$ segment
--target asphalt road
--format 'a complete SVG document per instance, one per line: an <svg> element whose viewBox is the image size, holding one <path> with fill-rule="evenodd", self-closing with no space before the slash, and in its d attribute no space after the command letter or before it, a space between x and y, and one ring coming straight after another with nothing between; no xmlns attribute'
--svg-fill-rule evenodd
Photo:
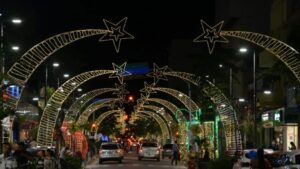
<svg viewBox="0 0 300 169"><path fill-rule="evenodd" d="M180 161L178 165L171 165L171 160L167 158L168 159L160 159L162 160L158 162L158 161L150 159L142 159L142 161L139 161L137 155L138 154L132 153L127 153L129 154L125 154L124 159L120 165L116 160L116 162L112 161L113 162L103 162L103 164L99 164L98 158L95 160L90 164L86 166L86 169L103 169L101 168L110 169L148 169L152 168L159 169L167 169L165 168L172 169L186 169L188 168L184 166L180 163Z"/></svg>

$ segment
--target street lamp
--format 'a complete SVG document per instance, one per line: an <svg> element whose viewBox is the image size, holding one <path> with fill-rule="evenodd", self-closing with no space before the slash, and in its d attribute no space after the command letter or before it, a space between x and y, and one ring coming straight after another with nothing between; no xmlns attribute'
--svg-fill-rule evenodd
<svg viewBox="0 0 300 169"><path fill-rule="evenodd" d="M256 105L256 55L254 50L253 53L253 106L254 122L254 130L255 141L254 143L256 147L257 145L257 129L256 131L257 126L257 122ZM244 47L241 47L239 50L240 53L247 53L248 49Z"/></svg>
<svg viewBox="0 0 300 169"><path fill-rule="evenodd" d="M69 78L70 75L66 73L62 76L64 76L64 78Z"/></svg>
<svg viewBox="0 0 300 169"><path fill-rule="evenodd" d="M10 48L14 51L18 51L20 49L19 46L15 46L15 45Z"/></svg>
<svg viewBox="0 0 300 169"><path fill-rule="evenodd" d="M267 95L269 95L273 93L269 90L264 90L264 92L263 93Z"/></svg>
<svg viewBox="0 0 300 169"><path fill-rule="evenodd" d="M45 91L44 89L45 95L45 99L44 97L45 101L45 106L47 102L47 93L48 79L48 66L49 65L45 64L45 68L46 66L45 71ZM55 62L51 65L55 68L58 68L59 67L59 63L57 62ZM58 82L58 88L59 86L59 78L58 80L57 84Z"/></svg>

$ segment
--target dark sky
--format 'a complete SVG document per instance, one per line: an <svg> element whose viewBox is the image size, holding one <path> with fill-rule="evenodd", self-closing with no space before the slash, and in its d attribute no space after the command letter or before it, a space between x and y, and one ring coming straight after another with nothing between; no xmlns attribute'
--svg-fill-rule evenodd
<svg viewBox="0 0 300 169"><path fill-rule="evenodd" d="M99 0L74 0L70 1L38 0L15 1L13 0L1 0L0 5L0 10L7 19L14 16L19 16L24 20L23 24L17 27L8 24L5 31L6 45L17 44L21 45L21 51L17 53L6 52L10 55L17 57L22 55L27 50L39 42L49 37L60 33L78 29L99 28L105 29L102 19L106 19L116 23L124 17L128 17L127 25L125 29L130 33L135 36L135 40L123 40L118 55L114 50L112 42L97 42L100 37L93 37L78 41L58 51L45 62L50 64L54 61L59 61L61 65L58 72L54 72L51 76L57 76L63 72L68 72L73 76L88 70L101 69L112 69L111 62L120 63L127 61L128 63L145 62L150 65L154 62L158 63L160 66L168 64L168 55L167 50L170 45L171 40L181 38L188 39L192 39L199 34L201 28L200 19L204 19L210 24L214 24L214 1L210 0L205 2L198 3L185 4L173 2L172 4L161 4L157 2L153 2L150 4L146 2L126 4L114 1L109 4ZM43 68L39 68L30 81L31 85L40 84ZM99 82L93 82L93 88L97 84ZM56 79L50 76L50 81Z"/></svg>

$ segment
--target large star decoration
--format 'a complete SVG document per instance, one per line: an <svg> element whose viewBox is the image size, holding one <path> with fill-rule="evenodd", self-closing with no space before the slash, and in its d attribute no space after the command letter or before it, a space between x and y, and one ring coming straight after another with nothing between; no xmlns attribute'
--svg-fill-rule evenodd
<svg viewBox="0 0 300 169"><path fill-rule="evenodd" d="M109 30L109 32L103 35L99 40L99 42L108 41L112 41L116 52L118 53L120 48L121 42L124 39L134 39L134 36L129 33L126 30L125 32L125 28L127 21L127 17L125 17L117 23L115 24L105 19L103 19L103 21L107 30Z"/></svg>
<svg viewBox="0 0 300 169"><path fill-rule="evenodd" d="M216 42L227 43L229 41L220 34L221 32L222 26L224 22L222 21L217 24L216 25L212 27L207 24L207 23L202 20L201 19L201 24L203 33L194 39L193 42L206 42L209 50L209 52L211 55L214 49L215 45Z"/></svg>
<svg viewBox="0 0 300 169"><path fill-rule="evenodd" d="M146 82L144 82L144 88L140 90L140 92L145 93L146 96L148 96L152 93L156 93L157 92L152 89L155 87L155 83L150 84L150 85Z"/></svg>
<svg viewBox="0 0 300 169"><path fill-rule="evenodd" d="M115 78L117 77L120 83L123 84L123 82L124 76L128 76L132 74L131 73L127 71L126 72L126 67L127 63L126 62L124 63L120 66L119 66L114 63L112 63L114 71L114 73L113 73L108 77L111 78Z"/></svg>
<svg viewBox="0 0 300 169"><path fill-rule="evenodd" d="M167 81L168 80L164 73L168 70L168 66L166 66L159 68L157 64L155 63L153 63L153 68L152 72L148 73L147 76L155 78L154 79L154 83L157 84L159 80L163 80Z"/></svg>

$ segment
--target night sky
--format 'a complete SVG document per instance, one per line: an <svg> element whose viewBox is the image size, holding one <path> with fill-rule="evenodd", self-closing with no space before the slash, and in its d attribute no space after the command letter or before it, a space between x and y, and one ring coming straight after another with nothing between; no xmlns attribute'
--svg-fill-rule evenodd
<svg viewBox="0 0 300 169"><path fill-rule="evenodd" d="M112 62L119 64L125 61L129 63L135 63L142 62L152 66L153 61L160 66L168 65L168 49L172 39L192 39L199 35L201 30L200 19L204 20L210 24L214 24L214 1L200 2L184 5L180 3L168 4L163 5L158 3L152 2L152 4L143 3L131 4L120 4L116 1L109 4L98 0L88 1L73 0L68 2L64 1L36 0L17 1L9 0L1 0L0 5L0 9L6 19L16 16L20 16L23 21L22 25L17 26L7 25L5 31L5 42L8 55L15 58L20 56L37 43L51 36L68 31L80 29L99 28L106 29L102 20L106 19L114 23L116 23L124 17L128 17L127 24L125 30L135 36L134 40L122 40L119 54L115 52L111 41L98 43L99 36L83 39L67 46L54 54L46 60L46 64L50 64L54 61L58 61L61 65L59 69L50 71L49 83L55 86L56 77L59 76L62 81L62 72L68 72L73 76L89 70L102 69L112 69ZM28 86L36 88L43 84L44 66L43 64L30 79ZM108 83L102 79L101 81L94 80L85 84L89 90L101 87L107 87L118 80L108 80ZM21 50L17 53L9 52L8 47L13 44L20 44ZM7 67L12 64L11 59L8 59ZM142 87L144 83L140 82L138 86Z"/></svg>

